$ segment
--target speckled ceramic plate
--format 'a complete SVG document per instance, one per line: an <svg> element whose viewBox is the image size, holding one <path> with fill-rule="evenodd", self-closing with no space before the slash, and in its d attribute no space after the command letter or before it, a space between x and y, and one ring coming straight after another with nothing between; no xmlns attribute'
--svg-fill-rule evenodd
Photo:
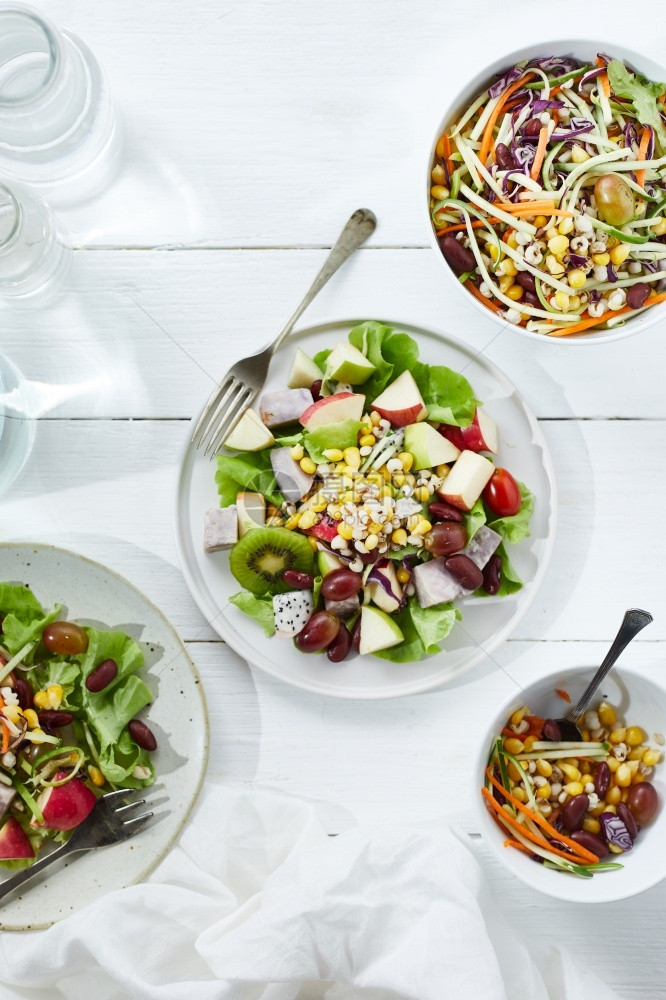
<svg viewBox="0 0 666 1000"><path fill-rule="evenodd" d="M42 544L0 544L0 581L27 584L45 608L60 603L70 620L100 628L123 630L142 646L146 661L141 673L155 698L145 714L158 740L158 749L154 755L156 784L145 790L147 800L154 804L155 820L133 839L117 845L70 858L66 865L56 865L6 899L0 907L0 930L21 930L46 927L109 892L137 883L146 877L167 852L184 825L200 789L206 767L208 751L208 719L200 678L181 640L162 613L136 587L111 570L76 553Z"/></svg>

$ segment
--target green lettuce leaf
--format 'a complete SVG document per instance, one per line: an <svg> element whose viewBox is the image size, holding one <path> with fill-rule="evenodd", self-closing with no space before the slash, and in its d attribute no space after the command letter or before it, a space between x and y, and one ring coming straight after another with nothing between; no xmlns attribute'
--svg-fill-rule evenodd
<svg viewBox="0 0 666 1000"><path fill-rule="evenodd" d="M333 349L324 349L313 356L313 360L315 363L321 370L323 373L327 360Z"/></svg>
<svg viewBox="0 0 666 1000"><path fill-rule="evenodd" d="M217 470L215 478L220 499L220 506L224 507L236 504L237 493L247 490L262 493L268 501L280 506L285 499L277 490L270 458L270 450L253 453L237 453L233 455L225 455L221 454L217 456Z"/></svg>
<svg viewBox="0 0 666 1000"><path fill-rule="evenodd" d="M143 787L150 784L154 781L154 769L148 752L137 745L132 739L127 729L123 729L116 743L100 749L99 754L99 765L100 769L107 779L115 784L133 788ZM146 767L151 774L147 779L136 779L132 773L137 766Z"/></svg>
<svg viewBox="0 0 666 1000"><path fill-rule="evenodd" d="M523 483L518 482L522 500L522 505L520 511L514 515L493 520L488 522L488 527L500 534L504 540L515 545L530 535L529 525L534 508L534 496Z"/></svg>
<svg viewBox="0 0 666 1000"><path fill-rule="evenodd" d="M450 604L444 604L425 609L420 607L416 598L411 597L407 606L395 619L404 636L403 642L393 647L375 652L374 656L394 662L412 662L420 660L424 655L429 656L441 651L439 643L447 637L456 621L462 617L461 612Z"/></svg>
<svg viewBox="0 0 666 1000"><path fill-rule="evenodd" d="M507 553L504 543L500 543L495 553L500 556L502 560L502 566L500 578L500 586L498 592L493 596L499 597L506 596L514 593L522 588L523 582L512 564ZM485 597L490 597L482 587L474 592L474 596Z"/></svg>
<svg viewBox="0 0 666 1000"><path fill-rule="evenodd" d="M385 337L393 332L392 328L375 321L369 321L361 324L353 329L348 336L350 343L363 353L375 366L375 370L370 377L363 385L362 389L368 403L372 402L386 387L393 378L394 366L383 356L382 345Z"/></svg>
<svg viewBox="0 0 666 1000"><path fill-rule="evenodd" d="M479 498L469 512L464 512L463 522L468 535L468 543L472 540L478 529L486 523L487 518L481 496Z"/></svg>
<svg viewBox="0 0 666 1000"><path fill-rule="evenodd" d="M475 397L470 384L464 376L444 366L425 366L426 372L415 377L428 412L428 420L466 427L473 421L475 410L479 402Z"/></svg>
<svg viewBox="0 0 666 1000"><path fill-rule="evenodd" d="M24 623L43 617L44 612L41 606L30 589L22 585L15 585L4 583L0 585L0 618L11 614Z"/></svg>
<svg viewBox="0 0 666 1000"><path fill-rule="evenodd" d="M303 431L295 433L286 436L276 437L276 445L281 446L293 447L303 442Z"/></svg>
<svg viewBox="0 0 666 1000"><path fill-rule="evenodd" d="M247 591L241 591L229 597L229 601L254 620L261 626L265 635L269 637L275 634L275 629L272 596L268 594L258 597Z"/></svg>
<svg viewBox="0 0 666 1000"><path fill-rule="evenodd" d="M306 433L303 442L305 447L313 461L318 464L327 462L322 451L336 448L342 450L349 447L354 447L357 443L358 433L363 424L359 421L348 419L337 423L322 425L312 431Z"/></svg>
<svg viewBox="0 0 666 1000"><path fill-rule="evenodd" d="M406 544L406 545L396 550L390 550L385 553L383 557L393 560L400 561L407 556L419 554L422 550L411 544Z"/></svg>
<svg viewBox="0 0 666 1000"><path fill-rule="evenodd" d="M57 658L44 661L30 673L30 679L35 689L45 689L51 684L59 684L63 690L63 701L61 706L64 710L81 709L80 700L75 697L70 701L70 697L76 689L81 676L81 668L77 663L61 658Z"/></svg>
<svg viewBox="0 0 666 1000"><path fill-rule="evenodd" d="M651 82L639 74L631 74L620 60L613 60L608 65L607 69L608 79L612 90L617 96L627 98L631 101L638 120L642 124L651 126L654 130L658 152L663 155L666 151L666 128L663 123L657 101L666 91L665 83Z"/></svg>
<svg viewBox="0 0 666 1000"><path fill-rule="evenodd" d="M60 605L56 605L52 611L45 615L35 618L31 618L26 622L22 621L13 613L6 616L3 621L3 643L12 655L18 653L27 643L41 639L41 634L46 626L58 618L61 611Z"/></svg>

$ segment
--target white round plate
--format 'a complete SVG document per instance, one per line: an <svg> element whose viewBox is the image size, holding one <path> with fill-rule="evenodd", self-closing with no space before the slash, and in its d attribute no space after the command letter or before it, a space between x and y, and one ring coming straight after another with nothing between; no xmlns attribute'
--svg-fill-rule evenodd
<svg viewBox="0 0 666 1000"><path fill-rule="evenodd" d="M165 855L180 832L197 797L204 776L208 753L208 720L200 678L182 642L162 613L133 585L113 571L74 552L39 543L0 544L0 581L27 584L45 609L59 602L68 619L103 629L123 631L140 644L146 659L141 674L154 696L154 702L142 713L155 733L159 746L153 757L156 773L155 785L144 789L144 795L156 816L141 833L126 842L70 858L65 866L56 864L3 901L0 911L0 930L25 930L48 926L107 893L142 881Z"/></svg>
<svg viewBox="0 0 666 1000"><path fill-rule="evenodd" d="M531 605L547 569L555 534L556 500L554 477L547 447L536 420L513 385L496 367L463 343L441 333L387 320L383 321L417 339L423 362L444 365L465 374L486 411L498 424L501 444L497 461L530 487L536 498L530 538L510 550L512 561L526 584L518 593L502 598L471 598L460 605L464 617L444 642L442 652L419 662L395 663L372 656L355 656L340 664L332 664L324 655L302 655L290 641L265 637L258 626L227 600L241 588L229 571L227 552L203 553L204 511L219 504L215 481L215 465L187 442L177 484L176 535L183 574L196 602L216 632L252 664L297 687L335 697L374 699L401 696L434 688L483 660L512 630ZM270 390L285 388L295 347L300 346L309 356L346 338L349 332L359 321L328 322L292 335L272 360L266 387Z"/></svg>

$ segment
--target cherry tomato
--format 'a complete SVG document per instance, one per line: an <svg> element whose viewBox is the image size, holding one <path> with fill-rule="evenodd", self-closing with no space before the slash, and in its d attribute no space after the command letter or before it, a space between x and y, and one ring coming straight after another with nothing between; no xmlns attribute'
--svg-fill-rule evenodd
<svg viewBox="0 0 666 1000"><path fill-rule="evenodd" d="M490 509L500 517L512 516L518 513L522 505L521 493L517 482L508 470L499 467L493 474L483 492L483 498Z"/></svg>

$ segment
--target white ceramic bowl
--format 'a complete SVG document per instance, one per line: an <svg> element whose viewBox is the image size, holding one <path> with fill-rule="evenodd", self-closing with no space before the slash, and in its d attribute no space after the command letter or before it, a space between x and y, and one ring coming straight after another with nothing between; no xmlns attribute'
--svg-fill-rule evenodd
<svg viewBox="0 0 666 1000"><path fill-rule="evenodd" d="M666 70L633 50L617 44L599 41L563 39L532 44L502 56L474 76L463 88L446 109L435 132L428 154L424 202L432 245L450 287L455 287L482 315L502 328L509 329L538 342L574 346L604 343L621 339L651 327L665 315L666 303L650 308L615 331L592 332L566 337L552 337L528 331L507 321L483 305L462 285L442 256L430 217L429 207L432 167L435 161L435 148L437 141L446 128L460 117L478 94L504 72L521 60L539 56L566 55L593 62L600 51L620 58L651 80L658 81L666 78Z"/></svg>
<svg viewBox="0 0 666 1000"><path fill-rule="evenodd" d="M642 828L632 850L620 856L610 855L608 859L623 864L623 869L601 872L589 880L546 868L516 849L502 846L506 837L491 817L480 791L485 779L485 772L493 744L512 712L523 705L542 717L563 717L568 705L556 692L557 688L567 690L574 704L591 679L596 667L579 667L550 672L503 702L485 728L474 770L474 791L481 833L494 854L516 876L529 886L553 897L568 901L598 903L623 899L647 890L666 877L666 808L666 761L658 764L651 780L660 795L659 813L650 824ZM619 718L643 728L654 746L653 733L666 733L666 687L624 663L619 670L612 670L600 690L598 700L604 697L617 709Z"/></svg>

